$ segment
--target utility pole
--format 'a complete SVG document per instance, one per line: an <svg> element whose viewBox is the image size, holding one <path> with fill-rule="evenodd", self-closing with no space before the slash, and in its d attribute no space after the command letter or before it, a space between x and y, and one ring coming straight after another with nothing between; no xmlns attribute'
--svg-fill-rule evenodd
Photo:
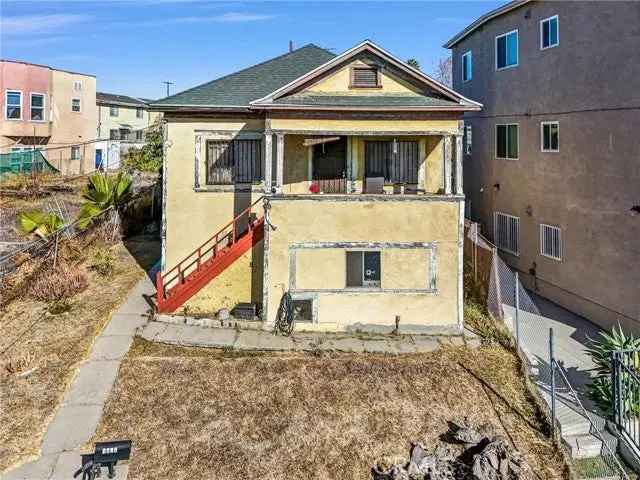
<svg viewBox="0 0 640 480"><path fill-rule="evenodd" d="M166 96L168 97L170 94L170 85L172 85L175 83L168 81L163 81L162 83L166 85Z"/></svg>

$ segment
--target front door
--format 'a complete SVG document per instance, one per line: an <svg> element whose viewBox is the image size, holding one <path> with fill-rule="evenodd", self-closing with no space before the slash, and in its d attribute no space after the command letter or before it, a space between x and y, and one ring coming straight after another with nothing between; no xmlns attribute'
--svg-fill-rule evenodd
<svg viewBox="0 0 640 480"><path fill-rule="evenodd" d="M95 168L98 169L102 167L102 150L100 149L96 149L95 152Z"/></svg>
<svg viewBox="0 0 640 480"><path fill-rule="evenodd" d="M312 180L318 187L320 193L346 193L346 137L341 137L339 140L313 146L312 167Z"/></svg>

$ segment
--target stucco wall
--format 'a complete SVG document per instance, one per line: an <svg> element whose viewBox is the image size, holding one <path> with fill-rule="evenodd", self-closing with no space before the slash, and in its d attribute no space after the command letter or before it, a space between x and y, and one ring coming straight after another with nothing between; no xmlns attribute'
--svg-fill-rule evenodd
<svg viewBox="0 0 640 480"><path fill-rule="evenodd" d="M619 323L640 333L640 269L632 267L640 263L640 253L637 240L640 236L640 220L630 215L630 208L638 203L638 186L640 182L640 145L636 139L640 123L640 101L636 87L640 71L640 29L640 5L635 2L534 2L491 21L453 48L454 88L464 95L485 104L483 113L465 115L465 123L473 127L473 154L465 157L465 192L471 203L472 216L483 223L485 233L492 236L494 210L520 216L520 256L502 255L510 264L519 269L530 286L536 285L541 294L607 328ZM495 36L515 29L519 29L519 67L495 72ZM519 123L519 161L495 160L495 123ZM540 255L539 227L541 223L562 227L563 259L559 262ZM540 147L540 121L560 121L560 152L543 154ZM559 46L540 51L539 20L559 14ZM461 82L461 55L469 50L473 51L473 80ZM527 274L535 261L537 283Z"/></svg>
<svg viewBox="0 0 640 480"><path fill-rule="evenodd" d="M270 220L278 229L268 232L265 250L266 319L268 324L274 322L281 296L286 289L294 294L317 294L317 323L300 325L302 329L343 330L358 324L365 326L378 325L393 326L397 314L401 316L401 325L418 330L439 327L458 328L458 307L459 203L455 201L375 201L305 200L289 200L285 198L271 200ZM369 291L346 288L346 250L381 250L381 290ZM434 241L435 266L433 270L436 292L430 291L429 246ZM370 246L364 249L362 242Z"/></svg>
<svg viewBox="0 0 640 480"><path fill-rule="evenodd" d="M335 118L331 119L321 118L271 118L271 126L272 130L297 130L327 132L339 131L362 132L415 132L436 131L454 134L458 132L458 120L430 120L410 119L398 117L391 119L380 120L374 119L347 119Z"/></svg>
<svg viewBox="0 0 640 480"><path fill-rule="evenodd" d="M151 114L145 107L143 110L142 118L137 118L137 107L131 107L118 105L118 116L112 117L110 114L110 109L109 105L100 104L98 107L98 113L99 117L98 124L98 132L99 138L106 139L110 139L110 129L126 128L121 125L129 125L131 131L141 130L147 128L151 123Z"/></svg>

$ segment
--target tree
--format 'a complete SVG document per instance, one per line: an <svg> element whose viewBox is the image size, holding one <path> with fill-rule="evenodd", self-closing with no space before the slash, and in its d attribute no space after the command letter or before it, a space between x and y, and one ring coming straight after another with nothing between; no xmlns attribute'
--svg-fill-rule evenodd
<svg viewBox="0 0 640 480"><path fill-rule="evenodd" d="M418 70L420 70L420 65L417 59L413 58L409 58L406 63L410 66Z"/></svg>
<svg viewBox="0 0 640 480"><path fill-rule="evenodd" d="M147 130L145 138L146 142L142 148L133 148L129 150L123 163L127 169L132 170L158 172L162 166L163 150L163 134L161 117L158 117L152 126Z"/></svg>
<svg viewBox="0 0 640 480"><path fill-rule="evenodd" d="M444 58L439 59L434 69L433 76L437 81L447 86L452 87L452 58L453 57L449 56Z"/></svg>

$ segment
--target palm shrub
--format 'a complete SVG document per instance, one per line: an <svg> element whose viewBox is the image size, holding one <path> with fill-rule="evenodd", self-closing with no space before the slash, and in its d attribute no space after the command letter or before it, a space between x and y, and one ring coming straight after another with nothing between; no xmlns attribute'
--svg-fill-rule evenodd
<svg viewBox="0 0 640 480"><path fill-rule="evenodd" d="M46 237L60 229L64 226L64 222L61 217L54 213L47 213L39 211L33 211L29 212L23 212L17 215L18 228L21 233L27 235L32 233L42 238Z"/></svg>
<svg viewBox="0 0 640 480"><path fill-rule="evenodd" d="M591 357L595 365L594 369L596 376L589 385L589 396L596 404L602 410L609 416L613 417L613 388L611 376L612 370L612 353L621 350L629 350L633 352L629 354L630 361L629 366L637 370L640 366L640 339L636 338L631 334L625 334L620 325L612 329L611 333L604 331L599 332L600 339L589 339L589 344L586 351ZM628 399L623 406L624 414L636 416L640 413L640 403ZM629 382L629 379L623 377L622 381Z"/></svg>
<svg viewBox="0 0 640 480"><path fill-rule="evenodd" d="M78 226L85 229L94 219L104 211L112 209L108 221L111 225L113 238L120 230L120 208L130 199L132 183L131 177L121 172L114 176L110 176L102 173L95 173L89 177L89 184L83 194L84 202L81 207L78 219Z"/></svg>

